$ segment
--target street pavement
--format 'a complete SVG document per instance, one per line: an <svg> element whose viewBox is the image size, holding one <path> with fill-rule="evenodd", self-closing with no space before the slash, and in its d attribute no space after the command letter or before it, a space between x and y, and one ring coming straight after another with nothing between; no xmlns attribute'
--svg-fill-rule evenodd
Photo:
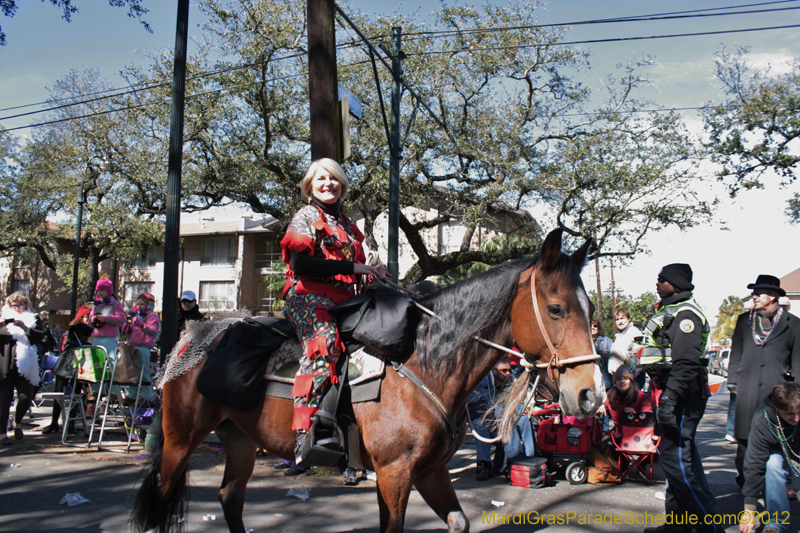
<svg viewBox="0 0 800 533"><path fill-rule="evenodd" d="M26 438L0 450L0 532L128 532L127 520L146 458L139 445L130 454L63 447L59 437L40 434L49 420L50 407L48 402L34 410L34 419L26 418ZM502 476L482 482L475 481L475 439L470 435L449 466L459 499L471 523L471 531L489 531L501 533L542 531L567 532L641 532L645 518L663 513L664 504L653 495L665 485L632 481L610 486L571 485L560 475L555 486L542 489L513 488ZM248 488L244 525L256 532L378 532L378 509L374 481L362 481L355 487L342 486L341 476L319 470L299 477L286 477L273 467L276 457L259 457ZM729 395L722 393L711 398L698 432L700 451L711 489L716 496L718 513L739 513L743 500L734 481L734 446L723 439ZM192 457L189 479L191 491L186 530L192 532L227 532L217 494L225 462L212 436ZM413 491L406 516L406 531L443 531L447 527ZM78 492L90 502L72 507L59 503L66 494ZM305 501L285 495L290 488L310 488L310 498ZM551 525L536 523L536 516L555 515L570 523ZM731 533L739 528L730 522L724 529ZM527 524L514 523L515 517L525 516ZM593 515L595 524L579 524ZM502 523L501 514L510 518L511 523ZM797 531L796 518L788 531ZM503 502L500 508L492 502Z"/></svg>

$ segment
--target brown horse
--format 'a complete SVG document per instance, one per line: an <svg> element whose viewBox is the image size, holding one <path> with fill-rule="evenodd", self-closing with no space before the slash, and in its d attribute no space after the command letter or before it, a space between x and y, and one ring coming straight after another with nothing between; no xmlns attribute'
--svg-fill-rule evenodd
<svg viewBox="0 0 800 533"><path fill-rule="evenodd" d="M468 396L505 353L475 341L476 336L505 347L518 346L529 363L542 363L560 387L560 402L564 413L582 418L592 416L605 398L590 332L590 303L579 276L589 248L588 242L570 256L561 253L561 230L549 233L538 257L499 266L428 297L423 302L439 316L423 318L417 333L416 350L405 365L437 396L439 404L389 366L377 401L354 404L347 412L360 428L362 463L376 472L381 532L401 532L412 484L452 532L468 532L469 523L459 504L446 465L463 442L465 426L452 423L464 419ZM215 428L224 448L226 464L219 497L230 532L244 533L242 515L246 485L254 468L257 445L283 458L292 459L296 433L292 429L293 401L266 397L258 407L247 410L228 409L213 403L198 393L195 383L202 363L163 386L163 442L148 468L130 519L136 531L156 530L164 533L182 522L178 519L185 511L186 468L192 452Z"/></svg>

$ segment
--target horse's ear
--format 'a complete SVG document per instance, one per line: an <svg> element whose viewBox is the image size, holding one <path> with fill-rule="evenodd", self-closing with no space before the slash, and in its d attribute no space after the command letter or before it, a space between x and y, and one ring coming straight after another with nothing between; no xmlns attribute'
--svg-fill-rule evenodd
<svg viewBox="0 0 800 533"><path fill-rule="evenodd" d="M582 246L570 256L577 265L581 269L584 265L589 252L594 248L594 243L593 239L589 238L585 242Z"/></svg>
<svg viewBox="0 0 800 533"><path fill-rule="evenodd" d="M543 268L549 269L555 266L561 254L561 246L563 229L557 228L549 233L545 239L541 249L540 256Z"/></svg>

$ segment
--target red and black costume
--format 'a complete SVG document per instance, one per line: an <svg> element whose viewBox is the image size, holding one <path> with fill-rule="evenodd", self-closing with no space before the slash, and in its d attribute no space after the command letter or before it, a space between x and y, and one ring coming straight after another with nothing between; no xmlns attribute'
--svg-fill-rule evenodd
<svg viewBox="0 0 800 533"><path fill-rule="evenodd" d="M295 404L293 430L310 429L311 419L330 383L336 383L335 364L344 347L337 330L335 321L327 311L330 307L353 296L358 275L354 274L354 262L365 263L365 256L362 245L364 235L339 209L339 203L329 205L312 199L311 204L299 210L293 218L281 243L284 262L288 265L286 274L287 280L282 296L286 301L286 316L295 328L303 347L303 355L292 393Z"/></svg>

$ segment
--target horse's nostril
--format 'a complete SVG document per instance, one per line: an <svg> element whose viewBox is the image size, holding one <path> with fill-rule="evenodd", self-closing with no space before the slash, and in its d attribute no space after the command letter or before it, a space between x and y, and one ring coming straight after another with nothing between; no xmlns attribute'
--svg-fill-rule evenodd
<svg viewBox="0 0 800 533"><path fill-rule="evenodd" d="M581 410L585 413L590 413L593 411L595 404L595 395L593 389L583 389L579 394L579 403Z"/></svg>

